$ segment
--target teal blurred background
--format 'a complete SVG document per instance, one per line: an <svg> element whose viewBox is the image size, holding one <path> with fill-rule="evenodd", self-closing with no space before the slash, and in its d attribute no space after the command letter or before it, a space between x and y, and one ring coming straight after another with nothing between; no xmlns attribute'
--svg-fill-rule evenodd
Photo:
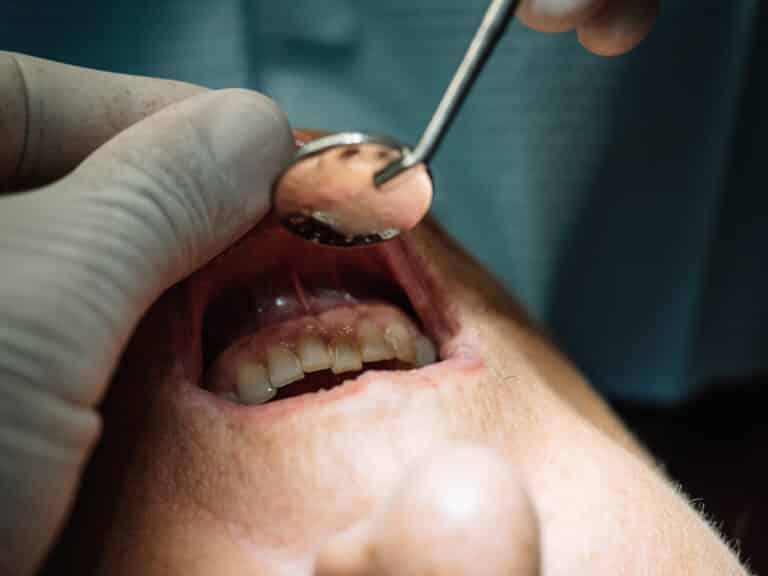
<svg viewBox="0 0 768 576"><path fill-rule="evenodd" d="M768 9L761 1L666 0L656 29L643 46L627 56L604 60L581 50L573 34L550 36L511 26L432 165L437 187L435 212L446 227L503 280L603 392L616 399L674 403L714 379L764 371L768 365L767 177L761 137L768 132L765 107L768 98ZM289 0L279 3L269 0L60 2L0 1L0 48L95 68L179 79L214 87L244 86L265 92L283 106L295 126L340 130L360 129L384 132L412 142L417 138L462 54L486 5L486 0Z"/></svg>

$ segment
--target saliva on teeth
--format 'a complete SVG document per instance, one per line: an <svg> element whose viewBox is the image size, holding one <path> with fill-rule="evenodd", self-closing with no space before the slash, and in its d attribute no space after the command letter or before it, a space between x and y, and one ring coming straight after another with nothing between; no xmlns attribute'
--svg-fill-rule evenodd
<svg viewBox="0 0 768 576"><path fill-rule="evenodd" d="M328 370L335 374L362 371L365 363L397 360L415 367L421 367L435 362L437 358L436 349L430 339L397 322L392 323L384 327L370 320L362 320L356 325L356 334L333 337L329 342L315 334L303 334L290 346L283 344L271 346L257 360L242 352L237 358L229 358L227 370L230 374L231 389L219 394L232 401L248 405L262 404L274 398L280 388L301 380L309 373Z"/></svg>

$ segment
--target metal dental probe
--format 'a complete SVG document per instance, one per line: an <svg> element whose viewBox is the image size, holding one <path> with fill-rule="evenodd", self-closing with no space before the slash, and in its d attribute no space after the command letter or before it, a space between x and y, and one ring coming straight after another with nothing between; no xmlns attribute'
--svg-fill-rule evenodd
<svg viewBox="0 0 768 576"><path fill-rule="evenodd" d="M415 148L389 164L374 176L375 185L379 187L405 170L420 163L429 161L437 149L468 93L501 37L519 4L519 0L492 0L474 37L441 100Z"/></svg>

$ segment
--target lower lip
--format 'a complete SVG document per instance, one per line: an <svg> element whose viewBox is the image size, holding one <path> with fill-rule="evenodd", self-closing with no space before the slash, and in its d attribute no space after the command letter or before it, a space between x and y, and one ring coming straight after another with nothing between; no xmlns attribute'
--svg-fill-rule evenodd
<svg viewBox="0 0 768 576"><path fill-rule="evenodd" d="M195 394L201 401L210 402L226 417L244 420L251 425L258 424L268 426L276 421L330 408L335 409L347 409L350 403L360 402L375 385L387 385L400 392L406 387L415 390L437 389L444 383L460 380L470 377L485 367L483 362L478 356L458 355L418 369L395 371L368 371L353 379L331 389L292 397L259 405L239 405L212 394L195 385Z"/></svg>

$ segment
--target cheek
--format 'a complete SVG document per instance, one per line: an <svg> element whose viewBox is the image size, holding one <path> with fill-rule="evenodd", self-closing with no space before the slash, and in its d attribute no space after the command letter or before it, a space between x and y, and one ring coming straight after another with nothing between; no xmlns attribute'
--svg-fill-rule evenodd
<svg viewBox="0 0 768 576"><path fill-rule="evenodd" d="M419 240L414 248L417 264L425 270L427 281L445 291L451 297L447 305L435 304L447 310L457 324L454 329L460 332L458 348L463 345L482 358L488 372L483 376L469 380L466 389L457 392L469 396L468 401L455 403L465 413L467 421L486 420L491 431L494 417L503 436L508 428L518 428L510 440L517 445L523 436L534 443L538 433L548 435L546 420L570 409L555 400L553 394L590 419L597 422L614 437L625 440L626 436L618 422L573 366L562 356L528 317L517 301L483 267L461 250L434 222L430 221L414 230Z"/></svg>

